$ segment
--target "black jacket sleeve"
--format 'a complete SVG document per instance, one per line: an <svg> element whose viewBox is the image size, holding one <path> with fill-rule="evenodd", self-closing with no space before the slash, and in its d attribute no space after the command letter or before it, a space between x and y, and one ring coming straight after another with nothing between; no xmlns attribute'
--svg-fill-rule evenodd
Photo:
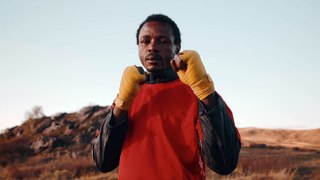
<svg viewBox="0 0 320 180"><path fill-rule="evenodd" d="M92 148L93 158L98 169L103 172L109 172L118 167L122 147L126 133L128 129L128 123L127 116L123 119L115 121L113 117L113 111L111 110L107 115L104 120L102 126L101 124L100 132L99 136L93 141Z"/></svg>
<svg viewBox="0 0 320 180"><path fill-rule="evenodd" d="M240 137L234 123L232 115L227 106L221 97L217 94L218 101L218 105L211 110L207 112L203 105L201 101L199 101L199 109L200 123L202 131L202 140L200 144L202 153L208 167L218 173L222 175L226 175L232 172L237 166L240 149L241 148Z"/></svg>

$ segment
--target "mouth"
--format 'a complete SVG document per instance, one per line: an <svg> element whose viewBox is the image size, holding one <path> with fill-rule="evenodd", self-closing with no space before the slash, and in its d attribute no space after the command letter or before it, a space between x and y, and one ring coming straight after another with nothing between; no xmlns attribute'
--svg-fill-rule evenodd
<svg viewBox="0 0 320 180"><path fill-rule="evenodd" d="M151 55L147 55L145 59L147 61L152 62L150 63L155 63L160 61L161 62L162 61L162 57L156 54L149 54Z"/></svg>

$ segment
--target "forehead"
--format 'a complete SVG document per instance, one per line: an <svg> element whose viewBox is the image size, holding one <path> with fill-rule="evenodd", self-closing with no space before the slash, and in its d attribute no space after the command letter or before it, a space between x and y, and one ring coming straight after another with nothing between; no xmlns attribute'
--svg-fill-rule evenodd
<svg viewBox="0 0 320 180"><path fill-rule="evenodd" d="M169 38L173 38L173 31L170 25L169 25L165 23L155 21L152 21L145 23L142 27L139 34L139 38L145 36L150 36L152 37L165 36Z"/></svg>

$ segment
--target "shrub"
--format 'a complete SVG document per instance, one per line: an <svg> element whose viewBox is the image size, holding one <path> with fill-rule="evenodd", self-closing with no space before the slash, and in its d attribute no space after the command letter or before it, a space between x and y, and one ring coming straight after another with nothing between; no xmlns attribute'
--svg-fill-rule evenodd
<svg viewBox="0 0 320 180"><path fill-rule="evenodd" d="M43 112L43 108L40 106L34 106L31 111L27 111L25 114L25 116L27 120L30 119L39 119L45 116L45 114Z"/></svg>
<svg viewBox="0 0 320 180"><path fill-rule="evenodd" d="M30 137L26 136L20 136L22 137L18 137L4 140L0 142L0 155L1 153L0 163L2 166L6 166L8 164L6 163L12 162L16 160L18 160L22 161L26 157L33 155L34 153L32 148L30 148L30 144L29 141Z"/></svg>

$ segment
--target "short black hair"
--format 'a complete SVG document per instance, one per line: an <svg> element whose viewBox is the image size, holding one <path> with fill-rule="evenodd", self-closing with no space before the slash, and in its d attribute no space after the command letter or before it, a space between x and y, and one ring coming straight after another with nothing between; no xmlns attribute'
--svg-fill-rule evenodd
<svg viewBox="0 0 320 180"><path fill-rule="evenodd" d="M180 45L181 43L181 36L180 31L177 25L172 19L165 15L161 14L153 14L149 16L139 25L139 27L136 33L136 38L137 42L135 43L139 44L139 34L141 29L144 24L148 22L153 21L159 22L167 24L172 28L174 37L174 43Z"/></svg>

